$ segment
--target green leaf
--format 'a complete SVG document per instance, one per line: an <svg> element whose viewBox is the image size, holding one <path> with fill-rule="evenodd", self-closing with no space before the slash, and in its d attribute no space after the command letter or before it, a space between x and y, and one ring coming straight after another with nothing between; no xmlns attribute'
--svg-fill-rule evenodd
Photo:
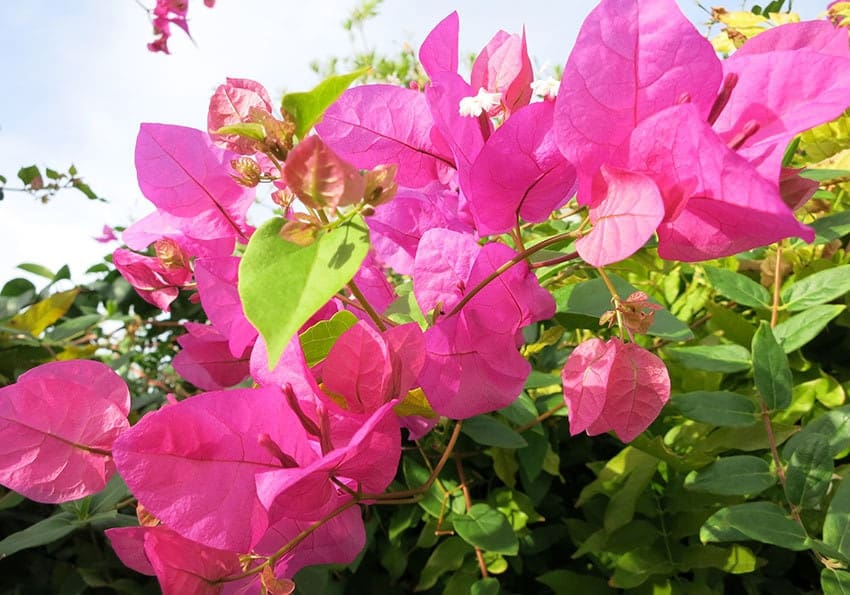
<svg viewBox="0 0 850 595"><path fill-rule="evenodd" d="M103 316L99 314L89 314L69 319L55 326L48 334L48 338L53 341L61 341L82 333L89 328L97 324L103 320Z"/></svg>
<svg viewBox="0 0 850 595"><path fill-rule="evenodd" d="M672 396L672 404L686 417L693 420L718 426L735 427L744 427L752 425L757 421L756 407L752 400L740 394L722 391L696 391Z"/></svg>
<svg viewBox="0 0 850 595"><path fill-rule="evenodd" d="M739 345L729 344L720 344L718 345L702 345L682 347L666 347L664 351L685 367L713 372L732 373L747 370L751 367L749 350Z"/></svg>
<svg viewBox="0 0 850 595"><path fill-rule="evenodd" d="M824 568L821 572L821 586L823 595L850 595L850 572L828 568Z"/></svg>
<svg viewBox="0 0 850 595"><path fill-rule="evenodd" d="M741 535L753 540L779 546L786 549L797 551L809 549L809 539L804 529L796 522L787 516L784 510L772 502L749 502L723 508L706 520L700 530L700 539L703 543L717 541L739 540Z"/></svg>
<svg viewBox="0 0 850 595"><path fill-rule="evenodd" d="M850 171L845 170L827 169L808 169L799 173L800 177L806 178L811 180L820 181L828 181L840 178L844 178L850 176Z"/></svg>
<svg viewBox="0 0 850 595"><path fill-rule="evenodd" d="M814 273L798 281L794 281L785 287L781 293L782 302L789 311L798 311L833 300L850 291L850 265L844 265Z"/></svg>
<svg viewBox="0 0 850 595"><path fill-rule="evenodd" d="M68 512L61 512L38 522L23 530L12 534L0 541L0 559L22 550L51 543L73 532L77 527L76 516Z"/></svg>
<svg viewBox="0 0 850 595"><path fill-rule="evenodd" d="M315 242L307 246L300 246L284 240L278 235L285 220L277 218L264 223L252 236L239 267L239 294L247 317L267 342L270 366L276 364L289 341L310 317L354 277L369 249L367 232L362 218L356 217L331 231L323 232Z"/></svg>
<svg viewBox="0 0 850 595"><path fill-rule="evenodd" d="M18 265L17 264L17 268L46 278L52 281L55 275L52 271L45 267L41 265L33 263L22 263Z"/></svg>
<svg viewBox="0 0 850 595"><path fill-rule="evenodd" d="M818 219L809 225L816 231L815 244L826 243L844 236L850 233L850 210L845 210Z"/></svg>
<svg viewBox="0 0 850 595"><path fill-rule="evenodd" d="M491 577L478 579L471 587L469 591L470 595L498 595L500 588L500 584L498 580Z"/></svg>
<svg viewBox="0 0 850 595"><path fill-rule="evenodd" d="M605 581L599 578L581 574L568 570L561 569L549 571L537 577L536 581L541 583L547 586L554 591L556 595L574 595L578 593L582 593L598 595L613 594L616 592L608 586Z"/></svg>
<svg viewBox="0 0 850 595"><path fill-rule="evenodd" d="M808 508L813 508L819 506L829 487L834 469L834 464L830 450L829 442L825 437L815 434L802 441L794 451L789 461L786 471L785 495L791 504Z"/></svg>
<svg viewBox="0 0 850 595"><path fill-rule="evenodd" d="M489 446L494 446L502 448L515 449L522 448L528 445L527 441L518 433L500 421L492 417L484 415L482 415L465 420L462 427L462 432L470 437L479 444Z"/></svg>
<svg viewBox="0 0 850 595"><path fill-rule="evenodd" d="M42 177L38 167L34 165L20 168L17 174L18 178L22 181L25 186L31 186L35 189L40 189L43 185Z"/></svg>
<svg viewBox="0 0 850 595"><path fill-rule="evenodd" d="M229 125L222 127L215 131L215 134L222 135L235 135L260 142L264 141L266 137L266 131L262 124L250 122L242 122L235 124Z"/></svg>
<svg viewBox="0 0 850 595"><path fill-rule="evenodd" d="M636 456L630 458L631 466L625 470L628 474L624 483L612 494L604 513L603 522L604 529L610 533L626 525L633 520L640 499L644 496L652 478L656 472L659 460L653 456L639 451Z"/></svg>
<svg viewBox="0 0 850 595"><path fill-rule="evenodd" d="M484 503L477 503L472 506L467 514L455 517L453 521L455 532L466 542L483 550L508 555L516 555L518 551L518 540L507 518L497 510Z"/></svg>
<svg viewBox="0 0 850 595"><path fill-rule="evenodd" d="M49 326L53 324L63 316L73 304L80 290L76 288L63 292L57 293L31 306L8 321L7 325L12 328L25 331L34 336L38 336Z"/></svg>
<svg viewBox="0 0 850 595"><path fill-rule="evenodd" d="M15 507L24 501L25 497L22 495L12 491L10 491L0 497L0 511L7 510Z"/></svg>
<svg viewBox="0 0 850 595"><path fill-rule="evenodd" d="M837 550L844 557L845 561L850 562L850 480L845 478L839 483L831 502L823 524L823 541Z"/></svg>
<svg viewBox="0 0 850 595"><path fill-rule="evenodd" d="M769 464L761 458L747 455L740 455L721 458L704 468L697 471L692 471L686 476L684 484L687 489L721 495L755 495L774 485L778 479L771 471Z"/></svg>
<svg viewBox="0 0 850 595"><path fill-rule="evenodd" d="M93 516L99 513L115 511L115 505L131 496L131 492L121 477L116 473L110 480L104 489L90 497L90 511Z"/></svg>
<svg viewBox="0 0 850 595"><path fill-rule="evenodd" d="M444 479L439 482L432 483L430 488L418 502L419 506L435 519L440 517L444 512L442 509L444 498L444 494L442 490L452 490L457 484L453 481ZM402 469L404 478L408 488L415 489L421 488L429 478L430 473L428 469L418 463L411 457L402 457Z"/></svg>
<svg viewBox="0 0 850 595"><path fill-rule="evenodd" d="M285 94L282 100L282 109L289 113L295 119L296 125L295 135L302 139L310 129L319 121L326 110L355 80L367 72L370 68L366 67L347 74L332 76L321 82L309 92L298 92Z"/></svg>
<svg viewBox="0 0 850 595"><path fill-rule="evenodd" d="M715 290L722 295L742 305L757 308L769 308L771 303L771 295L763 286L744 275L729 270L706 266L705 271L708 278Z"/></svg>
<svg viewBox="0 0 850 595"><path fill-rule="evenodd" d="M763 398L768 410L778 410L786 408L791 404L792 388L792 374L786 354L776 340L767 321L762 321L754 336L752 345L754 378L755 386Z"/></svg>
<svg viewBox="0 0 850 595"><path fill-rule="evenodd" d="M447 572L457 570L463 565L464 557L474 549L459 537L452 536L439 543L434 549L426 562L414 591L424 591L434 586L441 575Z"/></svg>
<svg viewBox="0 0 850 595"><path fill-rule="evenodd" d="M92 200L98 200L99 196L92 190L88 184L84 183L81 179L75 178L72 182L73 187L82 193L88 198Z"/></svg>
<svg viewBox="0 0 850 595"><path fill-rule="evenodd" d="M812 307L784 321L773 328L774 335L786 354L793 352L812 340L825 328L828 323L839 315L847 308L843 305L822 305Z"/></svg>
<svg viewBox="0 0 850 595"><path fill-rule="evenodd" d="M558 312L591 316L598 319L604 312L611 309L611 295L601 278L563 287L554 292ZM654 322L646 334L674 341L685 341L693 338L693 334L687 325L676 317L665 308L654 313ZM609 274L610 279L620 297L625 298L638 290L622 278L613 274ZM653 303L658 303L654 300L649 299Z"/></svg>
<svg viewBox="0 0 850 595"><path fill-rule="evenodd" d="M756 569L758 560L754 553L747 547L737 544L727 547L721 547L710 545L703 545L693 544L682 552L678 558L677 567L683 571L705 568L716 568L732 574L742 574L751 572Z"/></svg>
<svg viewBox="0 0 850 595"><path fill-rule="evenodd" d="M783 456L787 461L793 456L793 452L809 437L816 434L821 435L826 438L830 446L830 452L833 457L850 447L850 404L824 413L806 425L797 433L789 439L783 450Z"/></svg>
<svg viewBox="0 0 850 595"><path fill-rule="evenodd" d="M334 314L331 319L320 321L302 333L299 337L307 364L312 367L326 358L330 350L339 337L347 330L356 324L358 318L345 309Z"/></svg>

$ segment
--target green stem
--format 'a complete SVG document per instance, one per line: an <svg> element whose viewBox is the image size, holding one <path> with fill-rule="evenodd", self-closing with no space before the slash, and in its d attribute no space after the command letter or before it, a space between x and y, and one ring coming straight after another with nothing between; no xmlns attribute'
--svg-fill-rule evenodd
<svg viewBox="0 0 850 595"><path fill-rule="evenodd" d="M368 301L356 284L353 279L346 285L365 311L381 331L385 331L387 327L384 323L381 317L374 308Z"/></svg>
<svg viewBox="0 0 850 595"><path fill-rule="evenodd" d="M499 267L468 292L455 306L448 314L448 316L456 314L476 295L491 282L497 278L502 274L517 264L524 261L528 257L545 248L563 241L574 237L576 232L572 231L555 235L540 242L531 247L520 252L514 257Z"/></svg>

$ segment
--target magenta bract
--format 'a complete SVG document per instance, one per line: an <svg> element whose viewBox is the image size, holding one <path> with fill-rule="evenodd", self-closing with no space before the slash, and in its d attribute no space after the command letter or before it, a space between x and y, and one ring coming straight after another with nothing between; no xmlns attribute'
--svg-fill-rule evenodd
<svg viewBox="0 0 850 595"><path fill-rule="evenodd" d="M59 503L77 499L97 492L104 488L115 470L111 453L114 441L129 427L130 396L126 385L116 373L100 362L81 360L45 363L21 375L16 383L0 389L0 483L38 502Z"/></svg>
<svg viewBox="0 0 850 595"><path fill-rule="evenodd" d="M255 141L234 135L220 135L214 133L220 128L249 121L249 113L252 108L260 109L268 113L272 113L272 103L267 91L261 84L249 79L227 78L226 83L218 86L210 101L207 126L211 138L222 147L241 154L252 154L256 152L256 145Z"/></svg>
<svg viewBox="0 0 850 595"><path fill-rule="evenodd" d="M569 408L570 430L572 436L585 430L590 436L613 430L622 441L629 442L643 432L658 415L670 396L670 380L665 365L657 356L633 343L624 343L615 337L605 342L600 339L592 339L581 344L572 352L562 372L563 388L566 402Z"/></svg>

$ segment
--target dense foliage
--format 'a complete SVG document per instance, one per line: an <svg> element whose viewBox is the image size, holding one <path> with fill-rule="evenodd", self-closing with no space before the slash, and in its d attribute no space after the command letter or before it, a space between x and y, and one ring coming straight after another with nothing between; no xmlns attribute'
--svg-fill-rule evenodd
<svg viewBox="0 0 850 595"><path fill-rule="evenodd" d="M462 75L456 12L438 23L412 59L382 60L382 82L350 86L367 72L335 73L309 92L285 94L278 109L261 83L229 78L210 98L207 132L165 124L142 124L136 144L137 181L156 210L122 232L122 241L91 285L69 287L67 271L22 266L47 280L42 287L14 278L0 290L0 484L0 592L333 593L603 593L619 589L639 593L843 593L850 588L850 486L843 458L850 449L850 320L846 311L850 284L850 46L846 27L850 3L833 2L827 20L801 23L777 1L749 12L713 12L723 30L710 43L681 15L672 0L602 0L584 24L560 81L535 79L524 35L498 32ZM160 33L186 15L187 3L157 2ZM248 223L247 210L256 200L272 200L279 212L269 221ZM38 168L18 175L31 192L40 190ZM48 179L80 189L71 171Z"/></svg>

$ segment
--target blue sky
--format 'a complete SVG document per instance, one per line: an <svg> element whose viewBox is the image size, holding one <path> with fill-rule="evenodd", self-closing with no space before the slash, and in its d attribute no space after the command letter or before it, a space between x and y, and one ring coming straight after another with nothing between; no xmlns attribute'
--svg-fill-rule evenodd
<svg viewBox="0 0 850 595"><path fill-rule="evenodd" d="M251 78L263 83L277 100L285 90L307 90L319 81L309 68L311 60L350 54L353 42L340 25L358 0L320 0L308 3L285 0L219 0L211 11L199 0L190 2L190 25L196 46L178 31L171 39L172 56L148 53L146 43L152 38L146 14L134 0L77 0L70 2L34 0L0 3L0 20L4 25L0 43L0 72L4 78L0 114L0 172L12 182L19 167L34 163L63 170L73 162L92 188L111 201L107 204L91 202L75 191L67 191L45 206L24 195L8 192L0 207L0 284L21 273L14 268L19 262L35 262L56 270L67 262L75 280L84 281L83 271L116 246L99 244L93 240L104 224L126 225L153 210L138 190L133 163L134 142L140 122L161 122L204 128L209 95L227 77ZM408 41L416 47L435 23L456 8L461 16L461 52L478 51L496 30L519 31L525 24L530 52L539 65L564 63L581 23L596 1L493 0L481 1L436 0L418 1L385 0L380 16L369 23L365 32L371 45L389 54ZM692 19L703 23L708 16L691 0L680 0L680 5ZM822 3L811 0L797 0L794 7L814 17ZM740 3L713 1L731 8Z"/></svg>

